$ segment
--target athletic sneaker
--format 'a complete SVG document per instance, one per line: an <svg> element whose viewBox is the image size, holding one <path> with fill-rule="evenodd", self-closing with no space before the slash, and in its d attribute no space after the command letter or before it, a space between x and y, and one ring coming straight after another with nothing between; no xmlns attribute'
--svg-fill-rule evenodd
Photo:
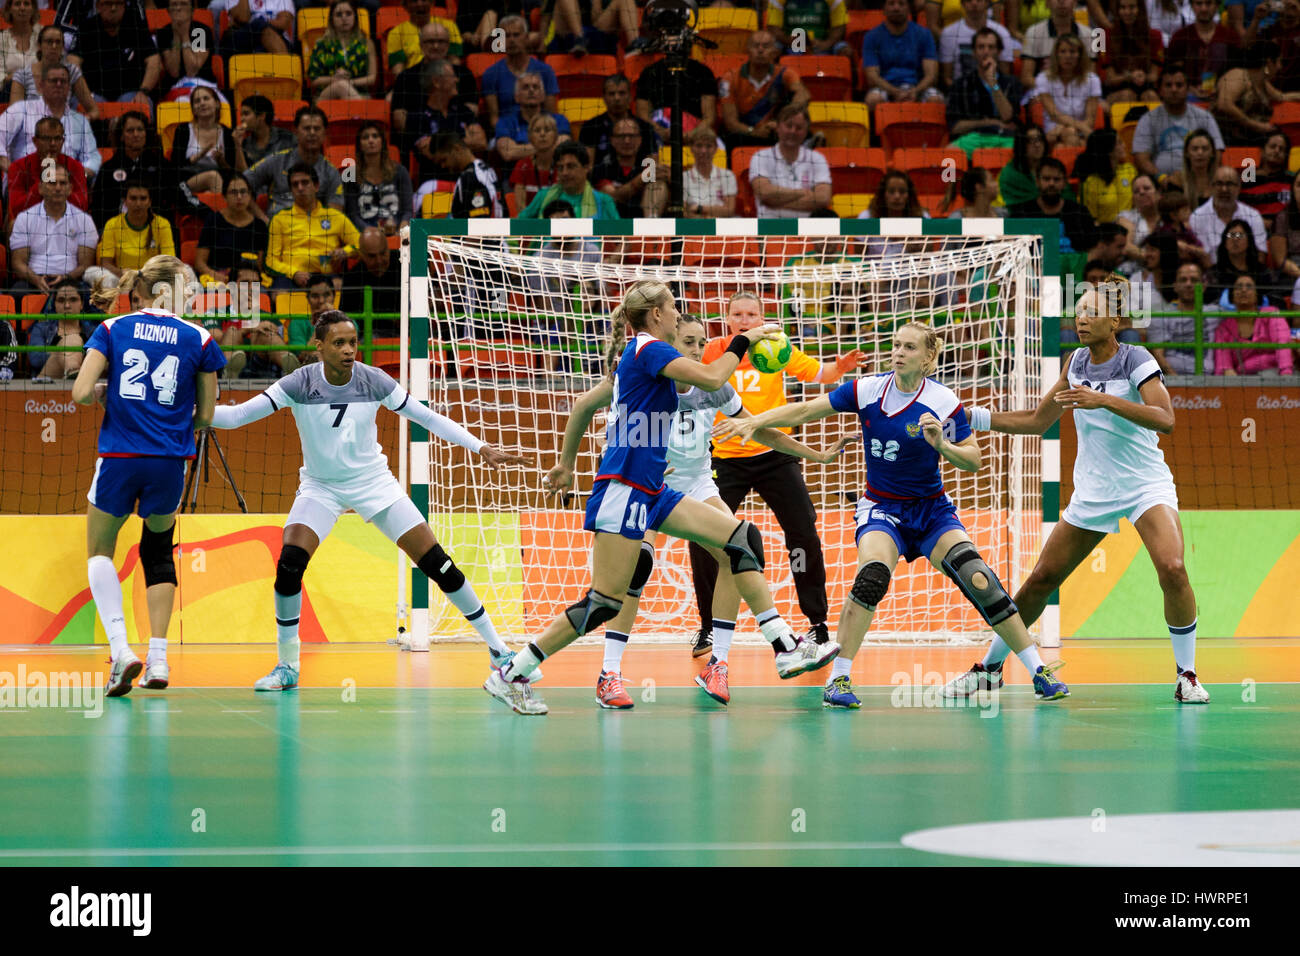
<svg viewBox="0 0 1300 956"><path fill-rule="evenodd" d="M1033 677L1033 685L1036 698L1049 702L1069 696L1070 691L1064 683L1057 681L1053 678L1053 672L1063 666L1063 660L1051 664L1040 666Z"/></svg>
<svg viewBox="0 0 1300 956"><path fill-rule="evenodd" d="M977 662L969 671L950 680L941 690L942 697L950 699L965 699L980 691L987 692L1000 689L1003 685L1003 676L1001 666L995 670L986 668L981 662Z"/></svg>
<svg viewBox="0 0 1300 956"><path fill-rule="evenodd" d="M508 650L503 654L499 655L489 647L489 654L492 665L495 669L503 670L508 663L515 657L516 651ZM535 684L541 681L543 677L540 665L528 676L528 681Z"/></svg>
<svg viewBox="0 0 1300 956"><path fill-rule="evenodd" d="M812 624L804 636L804 640L813 642L819 644L826 644L829 640L829 635L828 626L824 623Z"/></svg>
<svg viewBox="0 0 1300 956"><path fill-rule="evenodd" d="M132 682L140 673L144 665L128 646L123 654L111 660L110 674L106 684L105 691L107 697L125 696L132 688Z"/></svg>
<svg viewBox="0 0 1300 956"><path fill-rule="evenodd" d="M634 703L630 695L626 692L621 674L617 672L606 672L602 671L596 686L596 701L603 709L633 709Z"/></svg>
<svg viewBox="0 0 1300 956"><path fill-rule="evenodd" d="M298 668L282 663L277 663L270 674L257 680L254 685L255 691L283 691L296 688L298 684Z"/></svg>
<svg viewBox="0 0 1300 956"><path fill-rule="evenodd" d="M712 658L702 673L695 678L695 682L703 689L706 694L716 701L725 705L729 703L729 682L728 663Z"/></svg>
<svg viewBox="0 0 1300 956"><path fill-rule="evenodd" d="M823 706L827 708L859 709L862 703L852 691L851 682L847 676L838 676L824 687Z"/></svg>
<svg viewBox="0 0 1300 956"><path fill-rule="evenodd" d="M140 687L150 689L166 689L169 684L169 667L165 660L149 662L146 667Z"/></svg>
<svg viewBox="0 0 1300 956"><path fill-rule="evenodd" d="M692 657L698 658L710 653L713 645L711 632L701 627L696 633L691 643Z"/></svg>
<svg viewBox="0 0 1300 956"><path fill-rule="evenodd" d="M819 644L803 639L796 639L796 647L789 651L776 653L775 661L779 676L783 679L789 679L804 673L815 671L831 663L840 651L840 645L835 642Z"/></svg>
<svg viewBox="0 0 1300 956"><path fill-rule="evenodd" d="M1199 684L1197 676L1194 671L1179 671L1174 694L1175 701L1182 703L1202 704L1208 703L1210 698L1208 692Z"/></svg>
<svg viewBox="0 0 1300 956"><path fill-rule="evenodd" d="M506 681L501 675L501 671L494 668L483 685L484 690L513 709L517 713L524 715L545 715L548 711L548 707L541 699L534 696L529 682L519 677L513 681Z"/></svg>

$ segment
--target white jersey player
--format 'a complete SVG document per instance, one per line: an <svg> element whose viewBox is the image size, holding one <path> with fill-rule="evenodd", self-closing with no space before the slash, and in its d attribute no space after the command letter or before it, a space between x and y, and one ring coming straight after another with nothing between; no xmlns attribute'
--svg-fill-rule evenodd
<svg viewBox="0 0 1300 956"><path fill-rule="evenodd" d="M1016 434L1043 434L1068 409L1072 410L1079 443L1073 472L1074 492L1031 574L1014 598L1028 625L1040 615L1048 598L1108 534L1118 531L1120 518L1128 519L1140 536L1156 569L1177 670L1174 700L1183 703L1207 703L1210 695L1200 684L1195 671L1196 600L1184 566L1184 543L1173 479L1158 443L1158 434L1171 434L1175 415L1156 359L1143 347L1118 343L1115 333L1129 297L1127 282L1112 275L1108 288L1119 293L1118 301L1103 288L1085 293L1078 305L1075 324L1083 347L1072 353L1058 381L1033 411L1001 412L972 408L971 427ZM1002 685L1001 666L1008 649L996 638L983 661L944 687L945 696L960 697Z"/></svg>
<svg viewBox="0 0 1300 956"><path fill-rule="evenodd" d="M718 411L730 417L751 417L730 384L712 392L678 382L678 403L667 445L668 471L663 479L668 487L731 515L722 499L712 476L711 434ZM639 606L639 598L652 570L657 532L646 532L636 570L621 611L606 627L604 659L596 687L596 701L605 709L629 709L634 705L621 677L621 662ZM704 673L695 680L710 696L724 704L729 701L727 659L741 601L726 560L719 560L718 582L713 605L714 653ZM606 378L575 401L565 433L560 462L549 472L544 484L553 490L567 487L572 481L579 444L597 410L610 405L613 398L613 378ZM852 435L842 439L825 452L817 451L775 429L763 429L756 439L772 448L815 461L829 462L858 437ZM682 316L671 343L686 357L700 362L707 341L705 327L697 318ZM720 549L708 549L717 558L723 558Z"/></svg>
<svg viewBox="0 0 1300 956"><path fill-rule="evenodd" d="M298 685L300 641L298 636L302 581L309 559L343 513L351 508L395 542L462 612L488 644L495 667L513 656L497 633L470 583L436 540L428 524L392 474L377 437L376 416L380 407L388 408L443 439L462 446L492 466L528 463L525 457L502 452L415 400L385 372L356 361L357 332L355 323L341 311L327 311L315 320L315 342L321 361L303 366L241 405L217 407L211 424L218 428L236 428L260 420L284 407L292 410L301 440L304 460L299 488L286 523L274 588L279 660L270 674L256 681L255 690L288 690Z"/></svg>

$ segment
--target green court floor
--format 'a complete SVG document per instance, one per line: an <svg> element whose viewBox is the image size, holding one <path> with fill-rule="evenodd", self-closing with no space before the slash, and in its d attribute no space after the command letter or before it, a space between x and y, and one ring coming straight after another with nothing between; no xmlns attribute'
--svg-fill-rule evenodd
<svg viewBox="0 0 1300 956"><path fill-rule="evenodd" d="M889 688L863 688L864 708L857 712L823 712L816 688L741 688L727 711L687 689L662 690L631 712L601 712L587 690L553 688L544 694L553 711L545 718L519 718L478 690L356 690L354 702L326 689L265 696L231 688L141 692L106 702L98 719L67 709L4 709L0 714L0 865L629 864L970 864L988 859L923 852L902 845L905 834L931 827L1040 818L1291 808L1300 805L1300 685L1258 685L1249 703L1238 685L1209 686L1216 700L1207 707L1177 707L1168 686L1076 686L1066 702L1044 706L1019 687L1002 692L997 713L894 705Z"/></svg>

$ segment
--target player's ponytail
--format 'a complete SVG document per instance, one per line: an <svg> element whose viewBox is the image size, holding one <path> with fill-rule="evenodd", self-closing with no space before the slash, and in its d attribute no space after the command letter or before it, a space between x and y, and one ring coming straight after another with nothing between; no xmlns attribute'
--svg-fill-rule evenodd
<svg viewBox="0 0 1300 956"><path fill-rule="evenodd" d="M626 329L627 325L626 308L621 304L615 308L611 318L612 324L609 341L605 352L607 374L613 376L626 344Z"/></svg>
<svg viewBox="0 0 1300 956"><path fill-rule="evenodd" d="M91 298L92 304L104 311L111 309L122 294L132 294L142 285L141 296L153 307L176 313L183 309L186 295L186 267L179 258L169 255L159 255L149 258L139 270L126 270L115 286L102 287L93 292Z"/></svg>
<svg viewBox="0 0 1300 956"><path fill-rule="evenodd" d="M628 325L635 331L643 330L650 312L657 307L663 307L672 297L671 289L664 283L657 280L644 280L634 284L625 295L621 304L615 308L611 316L612 324L610 341L606 351L607 365L611 375L619 360L626 344L626 329Z"/></svg>
<svg viewBox="0 0 1300 956"><path fill-rule="evenodd" d="M944 344L943 339L938 336L932 325L918 321L910 321L901 328L913 329L922 335L925 348L930 357L924 370L924 375L928 377L934 374L937 369L939 357Z"/></svg>
<svg viewBox="0 0 1300 956"><path fill-rule="evenodd" d="M91 294L90 299L93 306L102 311L109 312L114 308L121 294L129 294L135 286L140 276L139 270L129 269L124 271L117 284L107 283L99 284Z"/></svg>

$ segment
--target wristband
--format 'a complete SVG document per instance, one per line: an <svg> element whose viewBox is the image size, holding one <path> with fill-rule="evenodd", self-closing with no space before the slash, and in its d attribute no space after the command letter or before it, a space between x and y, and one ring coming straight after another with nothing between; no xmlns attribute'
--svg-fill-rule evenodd
<svg viewBox="0 0 1300 956"><path fill-rule="evenodd" d="M737 358L743 360L750 346L750 340L743 334L736 334L725 351L737 356Z"/></svg>
<svg viewBox="0 0 1300 956"><path fill-rule="evenodd" d="M986 431L991 430L991 410L986 408L976 407L972 407L969 411L968 417L972 430L981 431Z"/></svg>

